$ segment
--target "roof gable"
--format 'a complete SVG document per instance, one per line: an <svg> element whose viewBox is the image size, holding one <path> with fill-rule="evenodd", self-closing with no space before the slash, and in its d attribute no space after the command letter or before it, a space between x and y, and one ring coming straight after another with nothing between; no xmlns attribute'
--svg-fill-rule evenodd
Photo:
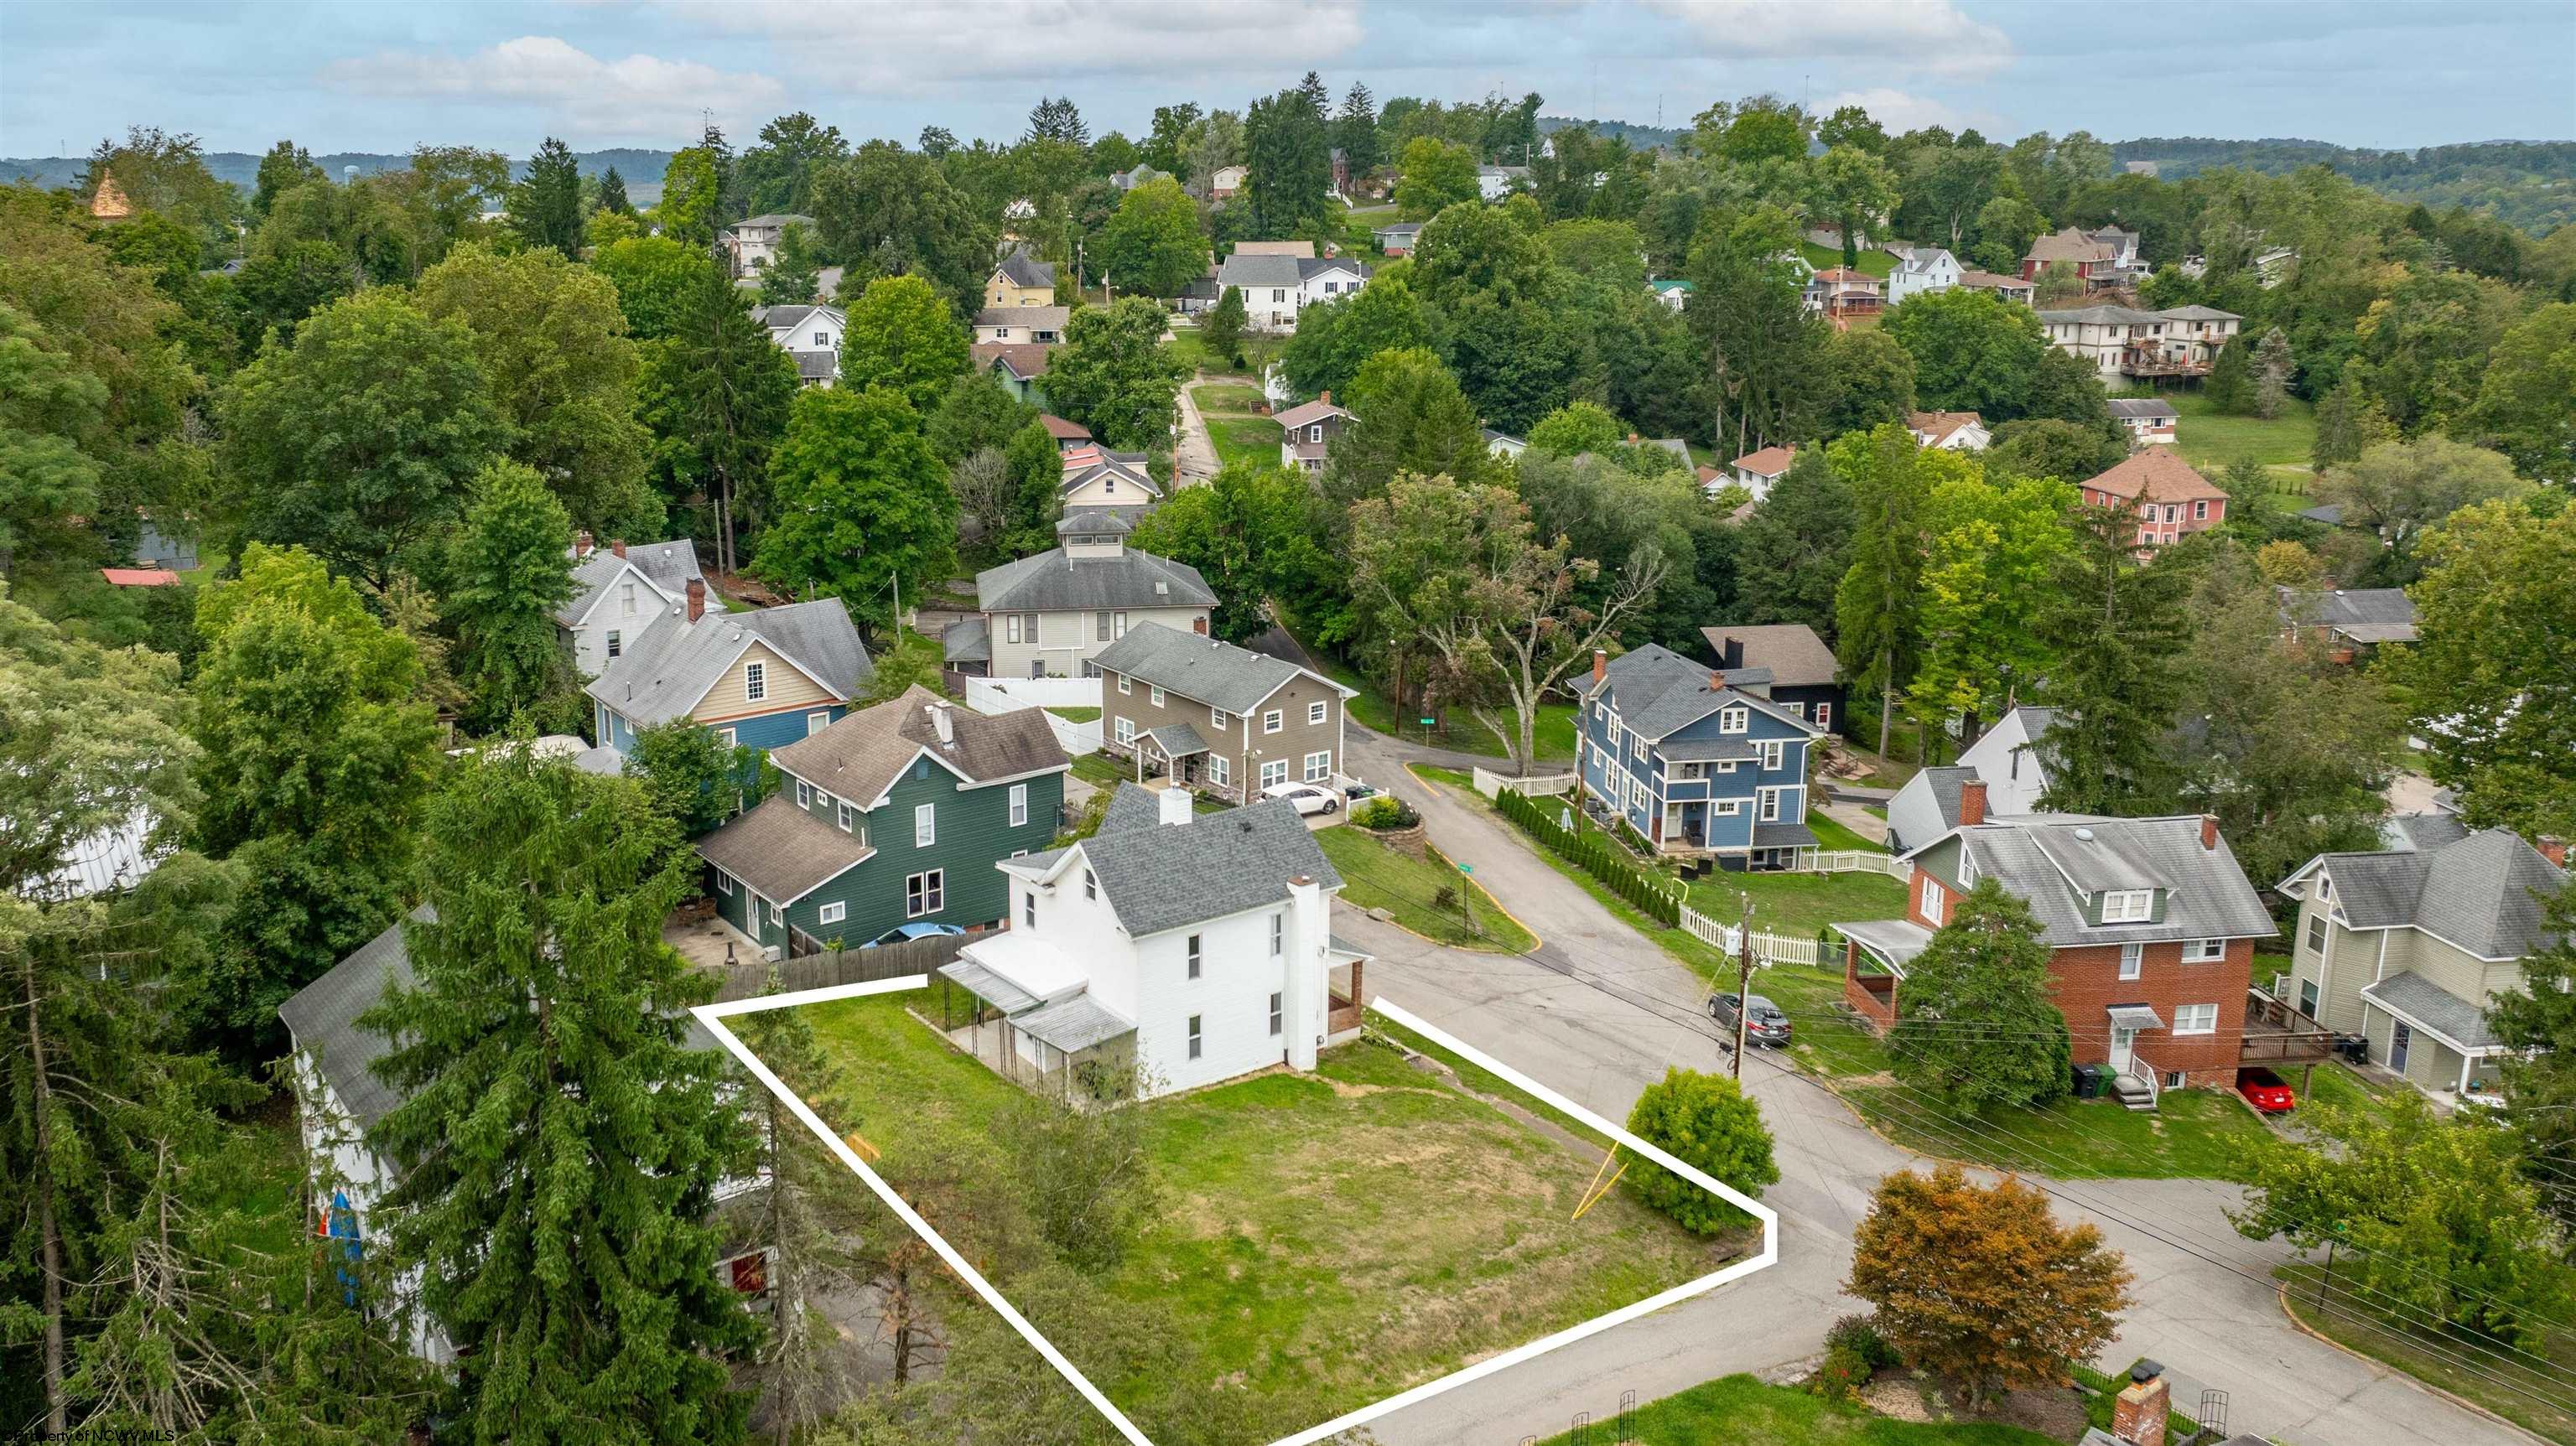
<svg viewBox="0 0 2576 1446"><path fill-rule="evenodd" d="M1123 824L1114 830L1105 818L1101 832L1070 847L1054 872L1061 873L1078 856L1093 872L1118 921L1131 937L1138 938L1289 901L1291 878L1308 877L1329 894L1344 883L1289 802L1270 800L1169 825L1145 822L1145 806L1131 804L1122 809L1114 796L1111 808ZM1123 783L1118 792L1147 791Z"/></svg>
<svg viewBox="0 0 2576 1446"><path fill-rule="evenodd" d="M1300 676L1311 678L1345 697L1350 691L1297 665L1209 637L1147 622L1133 628L1095 656L1094 662L1103 670L1127 675L1172 693L1236 715L1248 715L1282 687Z"/></svg>
<svg viewBox="0 0 2576 1446"><path fill-rule="evenodd" d="M916 683L895 698L851 713L819 732L772 751L771 758L784 773L869 809L874 807L913 764L926 754L969 788L1068 767L1069 762L1042 710L1026 708L988 716L950 703ZM933 709L946 709L949 736L943 741Z"/></svg>
<svg viewBox="0 0 2576 1446"><path fill-rule="evenodd" d="M1602 682L1584 687L1584 696L1601 699L1619 714L1622 725L1650 740L1659 740L1729 706L1741 704L1751 712L1788 725L1799 736L1811 736L1821 731L1767 699L1712 681L1717 671L1651 643L1609 661Z"/></svg>

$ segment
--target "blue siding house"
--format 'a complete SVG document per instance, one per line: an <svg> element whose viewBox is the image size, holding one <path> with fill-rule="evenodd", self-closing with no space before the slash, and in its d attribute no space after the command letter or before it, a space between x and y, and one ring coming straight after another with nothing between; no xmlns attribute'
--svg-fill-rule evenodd
<svg viewBox="0 0 2576 1446"><path fill-rule="evenodd" d="M1822 730L1768 697L1770 674L1762 669L1715 670L1659 646L1647 645L1613 660L1596 652L1592 677L1580 690L1578 765L1585 807L1597 815L1621 818L1661 853L1709 857L1728 869L1783 868L1818 841L1806 824L1808 748Z"/></svg>
<svg viewBox="0 0 2576 1446"><path fill-rule="evenodd" d="M623 754L633 750L637 731L687 717L741 746L773 750L802 740L838 721L875 674L872 663L843 605L833 598L745 612L704 612L702 584L690 587L678 614L644 632L585 689L593 701L597 743Z"/></svg>

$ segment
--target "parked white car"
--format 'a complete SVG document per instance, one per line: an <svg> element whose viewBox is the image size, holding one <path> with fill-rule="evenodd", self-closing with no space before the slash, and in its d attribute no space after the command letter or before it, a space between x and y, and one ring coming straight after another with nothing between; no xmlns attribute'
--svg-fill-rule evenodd
<svg viewBox="0 0 2576 1446"><path fill-rule="evenodd" d="M1286 782L1263 789L1263 797L1271 799L1287 799L1300 815L1320 813L1329 814L1337 812L1341 806L1341 800L1333 790L1322 785L1300 782Z"/></svg>

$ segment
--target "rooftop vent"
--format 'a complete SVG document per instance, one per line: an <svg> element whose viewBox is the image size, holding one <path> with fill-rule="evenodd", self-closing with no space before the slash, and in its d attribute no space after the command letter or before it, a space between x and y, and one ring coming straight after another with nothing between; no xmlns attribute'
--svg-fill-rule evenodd
<svg viewBox="0 0 2576 1446"><path fill-rule="evenodd" d="M2079 827L2074 830L2074 837L2080 841L2091 842L2095 836L2093 830L2088 827Z"/></svg>

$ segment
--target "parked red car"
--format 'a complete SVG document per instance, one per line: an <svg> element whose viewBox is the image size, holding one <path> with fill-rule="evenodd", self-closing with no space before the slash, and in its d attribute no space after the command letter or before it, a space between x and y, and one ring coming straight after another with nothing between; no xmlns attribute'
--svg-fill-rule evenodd
<svg viewBox="0 0 2576 1446"><path fill-rule="evenodd" d="M2287 1113L2297 1104L2295 1090L2269 1069L2256 1067L2239 1070L2237 1089L2256 1110L2266 1114Z"/></svg>

